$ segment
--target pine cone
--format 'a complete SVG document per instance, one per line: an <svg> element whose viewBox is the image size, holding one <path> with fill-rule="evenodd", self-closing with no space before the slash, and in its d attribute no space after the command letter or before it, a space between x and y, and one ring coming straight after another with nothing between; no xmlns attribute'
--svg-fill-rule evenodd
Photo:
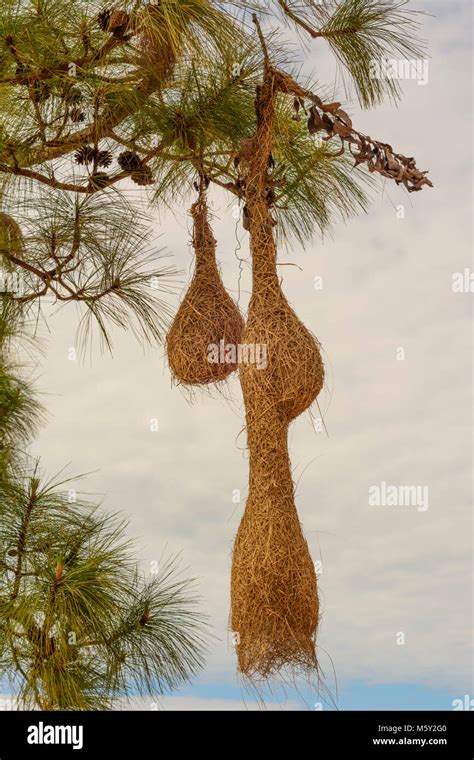
<svg viewBox="0 0 474 760"><path fill-rule="evenodd" d="M105 150L101 150L97 152L97 165L107 168L112 164L113 157L110 151Z"/></svg>
<svg viewBox="0 0 474 760"><path fill-rule="evenodd" d="M125 151L119 155L118 160L119 165L123 171L131 173L140 169L141 165L141 159L137 154L132 151Z"/></svg>
<svg viewBox="0 0 474 760"><path fill-rule="evenodd" d="M130 16L126 11L109 9L103 9L98 15L97 19L100 27L103 31L111 32L117 37L121 37L127 30L130 20Z"/></svg>
<svg viewBox="0 0 474 760"><path fill-rule="evenodd" d="M150 168L146 165L131 174L131 178L133 182L140 186L146 186L154 183L153 175Z"/></svg>
<svg viewBox="0 0 474 760"><path fill-rule="evenodd" d="M74 157L76 164L81 165L87 164L93 162L96 155L96 151L93 147L89 146L84 146L78 149L74 155Z"/></svg>

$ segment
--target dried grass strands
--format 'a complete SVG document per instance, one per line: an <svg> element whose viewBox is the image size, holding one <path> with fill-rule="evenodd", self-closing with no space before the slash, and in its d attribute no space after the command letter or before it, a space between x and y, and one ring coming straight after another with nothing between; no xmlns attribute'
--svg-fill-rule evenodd
<svg viewBox="0 0 474 760"><path fill-rule="evenodd" d="M182 51L182 42L180 37L170 24L170 20L163 11L159 3L150 3L144 7L138 27L140 34L138 44L145 66L153 72L153 78L162 85L171 77L178 59Z"/></svg>
<svg viewBox="0 0 474 760"><path fill-rule="evenodd" d="M225 289L216 263L216 243L210 224L205 192L201 183L199 198L192 206L191 211L193 222L193 245L195 252L195 273L170 329L167 338L167 352L170 368L177 381L187 385L202 385L225 380L236 368L236 362L209 361L213 358L210 352L210 346L236 346L240 343L244 324L243 319L236 305Z"/></svg>
<svg viewBox="0 0 474 760"><path fill-rule="evenodd" d="M313 670L317 668L315 641L319 612L319 605L314 567L300 524L294 502L294 492L287 446L287 426L281 422L275 408L265 407L265 392L254 395L254 390L243 383L247 415L248 444L250 452L250 486L245 512L237 534L233 555L231 588L232 608L231 629L239 634L237 649L239 670L248 677L268 677L289 665L299 670Z"/></svg>
<svg viewBox="0 0 474 760"><path fill-rule="evenodd" d="M267 62L263 86L257 93L257 128L253 137L243 143L239 161L240 178L245 194L252 259L252 293L246 326L242 339L247 344L254 342L266 344L267 364L265 370L249 364L240 366L240 377L245 402L248 445L250 453L250 487L244 515L237 534L233 555L231 594L231 626L239 636L237 645L239 668L244 675L267 677L285 667L307 670L317 669L315 641L319 609L316 579L314 568L296 511L287 442L289 423L310 405L321 389L324 381L324 369L318 343L293 312L281 290L276 269L276 248L273 233L273 222L268 203L268 170L271 154L274 113L277 90L274 73Z"/></svg>

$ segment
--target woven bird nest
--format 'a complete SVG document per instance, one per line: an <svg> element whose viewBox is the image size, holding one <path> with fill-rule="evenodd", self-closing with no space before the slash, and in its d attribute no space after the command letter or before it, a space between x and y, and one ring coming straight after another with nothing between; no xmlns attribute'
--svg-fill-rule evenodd
<svg viewBox="0 0 474 760"><path fill-rule="evenodd" d="M241 366L241 379L247 390L246 394L250 402L252 395L252 385L258 386L254 393L263 393L264 397L275 406L280 420L289 423L303 412L312 404L323 387L324 379L324 367L321 355L319 342L302 323L291 308L281 290L261 289L254 296L250 305L247 324L241 341L247 345L266 345L267 366L263 371L253 363Z"/></svg>
<svg viewBox="0 0 474 760"><path fill-rule="evenodd" d="M296 511L287 440L289 424L313 402L323 386L324 370L319 344L294 313L281 290L276 267L276 247L273 232L274 224L268 202L269 171L277 90L271 68L267 65L263 87L257 89L257 129L253 137L243 142L239 160L240 180L245 196L252 262L252 294L242 342L266 344L266 368L246 364L239 367L246 412L246 423L250 463L249 494L233 550L231 596L231 627L236 636L239 670L247 677L267 677L287 667L309 671L317 669L315 637L319 618L319 606L315 571Z"/></svg>
<svg viewBox="0 0 474 760"><path fill-rule="evenodd" d="M303 534L295 507L293 485L287 446L287 427L279 419L274 408L259 408L265 401L265 393L256 395L243 381L244 395L247 411L248 444L250 451L250 487L244 515L237 533L233 555L231 589L232 606L231 629L239 634L237 649L239 670L247 676L268 677L288 665L300 670L314 670L316 666L315 637L319 614L319 606L314 566Z"/></svg>
<svg viewBox="0 0 474 760"><path fill-rule="evenodd" d="M289 423L312 403L323 386L324 370L317 342L296 316L280 291L259 285L257 279L257 289L250 304L248 322L242 338L244 343L255 340L267 342L267 367L261 370L252 365L241 365L240 376L246 411L246 423L250 462L249 492L244 515L237 534L233 555L231 592L232 602L231 629L239 634L237 651L240 671L247 676L266 677L289 665L297 669L315 670L317 666L315 640L319 614L319 607L315 571L296 511L287 440Z"/></svg>
<svg viewBox="0 0 474 760"><path fill-rule="evenodd" d="M193 205L191 210L193 221L193 245L195 252L195 272L189 288L185 295L167 336L167 352L170 368L177 381L186 385L203 385L224 380L237 368L237 361L232 361L236 352L225 353L225 346L237 347L240 343L244 324L243 319L235 303L224 288L216 261L216 242L211 229L208 216L208 209L203 189L199 197Z"/></svg>

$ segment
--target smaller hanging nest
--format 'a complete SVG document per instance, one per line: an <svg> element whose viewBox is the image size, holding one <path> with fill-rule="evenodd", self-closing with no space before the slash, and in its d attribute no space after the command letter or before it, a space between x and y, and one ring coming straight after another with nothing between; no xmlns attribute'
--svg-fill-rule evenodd
<svg viewBox="0 0 474 760"><path fill-rule="evenodd" d="M191 209L193 221L193 245L195 252L195 273L170 329L167 338L167 356L172 373L178 382L187 385L204 385L225 380L237 367L236 362L226 361L227 357L233 358L231 353L226 354L225 346L238 346L241 340L244 324L243 318L235 303L225 289L216 263L216 242L209 223L208 209L203 189ZM216 346L220 351L216 362Z"/></svg>

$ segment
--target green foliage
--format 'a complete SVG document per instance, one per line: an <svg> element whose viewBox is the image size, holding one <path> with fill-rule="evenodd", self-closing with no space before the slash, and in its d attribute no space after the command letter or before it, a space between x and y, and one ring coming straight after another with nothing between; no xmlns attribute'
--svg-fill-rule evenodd
<svg viewBox="0 0 474 760"><path fill-rule="evenodd" d="M191 72L182 92L176 93L173 105L167 104L154 110L155 130L160 130L167 147L167 154L180 158L176 162L160 156L151 163L157 182L154 199L158 208L162 204L169 206L188 198L193 191L192 183L201 161L210 180L237 185L239 176L231 158L238 153L241 140L252 135L255 92L258 71L244 64L238 79L223 67L220 72ZM306 123L308 114L296 122L292 102L281 98L275 125L273 156L276 164L270 179L274 184L274 211L278 223L276 230L281 242L296 239L304 247L314 239L315 233L328 230L334 217L345 219L367 209L368 201L365 189L373 185L371 178L361 172L355 173L352 158L337 154L339 145L322 141L309 134Z"/></svg>
<svg viewBox="0 0 474 760"><path fill-rule="evenodd" d="M2 641L1 674L12 679L24 706L45 709L108 709L116 699L134 693L159 695L177 687L201 669L205 649L206 623L197 611L193 582L181 575L176 558L162 561L158 573L147 578L140 574L132 555L133 545L124 535L126 524L116 516L99 512L94 505L75 494L70 480L42 482L37 467L25 469L21 477L0 485L2 518L0 526L0 626Z"/></svg>
<svg viewBox="0 0 474 760"><path fill-rule="evenodd" d="M14 154L22 166L28 166L71 151L81 142L108 135L113 127L145 106L150 95L163 89L165 82L172 80L174 68L178 60L193 56L201 62L215 60L220 51L239 44L243 34L230 15L208 0L168 0L156 4L123 2L120 8L131 13L127 34L119 35L101 29L98 22L99 4L77 0L70 4L57 0L55 2L11 4L0 22L0 59L3 63L3 76L6 86L1 88L0 101L5 119L0 120L0 153L6 161ZM99 121L100 129L93 127Z"/></svg>
<svg viewBox="0 0 474 760"><path fill-rule="evenodd" d="M5 294L0 294L0 482L10 476L18 460L19 452L23 450L36 432L44 417L44 411L30 382L24 379L26 369L18 356L18 347L19 341L26 348L32 345L21 306Z"/></svg>
<svg viewBox="0 0 474 760"><path fill-rule="evenodd" d="M16 296L26 311L34 309L40 296L51 295L59 305L75 300L82 309L79 342L85 349L94 321L98 327L101 338L108 349L112 346L109 324L124 328L131 327L137 337L148 342L160 340L169 309L162 296L170 288L175 269L163 261L166 255L152 243L148 218L111 189L101 195L76 196L65 192L52 193L44 190L30 194L24 183L22 188L17 186L12 198L4 196L4 205L14 205L23 236L22 266L16 266L14 271L21 274L21 292ZM11 251L5 250L4 257L8 261Z"/></svg>
<svg viewBox="0 0 474 760"><path fill-rule="evenodd" d="M401 91L397 80L388 78L375 78L372 74L371 64L385 58L400 58L417 59L426 55L423 44L419 39L419 14L407 8L409 0L342 0L338 3L333 0L323 0L317 3L303 3L307 11L306 16L313 24L317 24L319 35L327 41L350 81L355 87L360 104L368 109L382 102L387 97L393 100L399 100Z"/></svg>
<svg viewBox="0 0 474 760"><path fill-rule="evenodd" d="M37 395L32 389L29 383L19 377L20 368L6 362L4 358L0 358L0 418L1 422L0 435L0 453L1 469L5 468L11 460L16 449L28 442L37 429L43 417L43 410L37 399Z"/></svg>
<svg viewBox="0 0 474 760"><path fill-rule="evenodd" d="M0 296L0 678L7 679L23 707L45 709L108 709L116 699L132 693L157 694L176 688L198 671L203 661L206 627L198 611L192 582L180 576L176 559L162 562L159 573L149 579L141 575L132 554L133 544L125 537L125 521L98 510L97 506L75 495L70 480L42 481L37 465L31 465L25 450L44 415L20 357L39 345L36 333L31 334L28 318L36 290L49 283L58 300L68 300L73 288L78 288L77 299L87 307L83 329L90 330L90 314L96 318L107 341L106 318L123 327L133 324L147 336L156 336L162 315L152 294L141 292L151 277L162 278L166 269L156 269L156 253L147 251L148 236L140 213L128 207L124 221L124 206L117 198L75 197L42 193L15 200L22 227L5 212L0 217L0 242L2 289ZM13 278L17 270L24 273L20 282ZM110 306L114 298L120 299L118 306Z"/></svg>
<svg viewBox="0 0 474 760"><path fill-rule="evenodd" d="M352 160L343 154L338 156L334 145L315 138L308 133L305 120L300 122L293 120L292 111L284 101L279 110L275 132L274 156L275 166L272 178L278 184L275 190L275 215L278 222L277 233L284 239L296 238L304 248L318 231L322 233L330 228L333 218L347 219L360 211L367 211L368 201L364 188L373 185L367 176L361 173L354 173Z"/></svg>
<svg viewBox="0 0 474 760"><path fill-rule="evenodd" d="M223 3L212 0L163 0L153 3L125 1L113 8L77 0L65 7L64 0L38 0L34 2L8 2L0 25L0 45L4 79L0 79L0 171L5 199L2 206L19 221L26 240L25 255L19 265L28 288L28 304L48 297L58 301L78 300L87 309L80 335L89 337L94 317L105 345L111 347L110 325L126 326L130 319L136 333L147 341L160 339L167 319L167 306L150 292L151 260L139 253L148 243L133 203L124 202L130 187L150 185L155 207L173 206L191 195L197 172L204 172L211 182L238 195L238 175L233 162L242 142L255 128L255 87L261 82L265 56L250 16L253 9L265 16L265 42L273 65L287 71L295 68L295 53L279 30L274 30L277 11L291 28L330 46L365 108L399 95L397 80L373 78L371 64L389 55L415 57L421 55L416 14L407 9L405 0L282 0ZM354 172L349 151L344 155L332 141L322 146L306 133L304 122L293 123L292 98L281 93L275 136L275 213L280 241L308 243L315 232L327 230L334 216L345 218L367 208L365 189L369 179L361 166ZM52 256L52 235L61 238L61 260L73 264L50 281L42 278L58 268ZM78 230L73 229L71 209L51 227L51 207L63 208L69 195L78 210ZM98 209L109 215L117 203L113 231L114 241L103 239L107 223L98 219ZM172 273L166 269L157 273L166 292L165 276ZM39 220L42 203L50 227ZM125 157L132 155L137 167L133 169ZM310 88L323 99L320 85ZM123 24L112 24L115 11ZM36 214L37 231L33 230L32 212ZM90 223L90 207L94 206L95 219ZM129 233L140 226L140 236Z"/></svg>

